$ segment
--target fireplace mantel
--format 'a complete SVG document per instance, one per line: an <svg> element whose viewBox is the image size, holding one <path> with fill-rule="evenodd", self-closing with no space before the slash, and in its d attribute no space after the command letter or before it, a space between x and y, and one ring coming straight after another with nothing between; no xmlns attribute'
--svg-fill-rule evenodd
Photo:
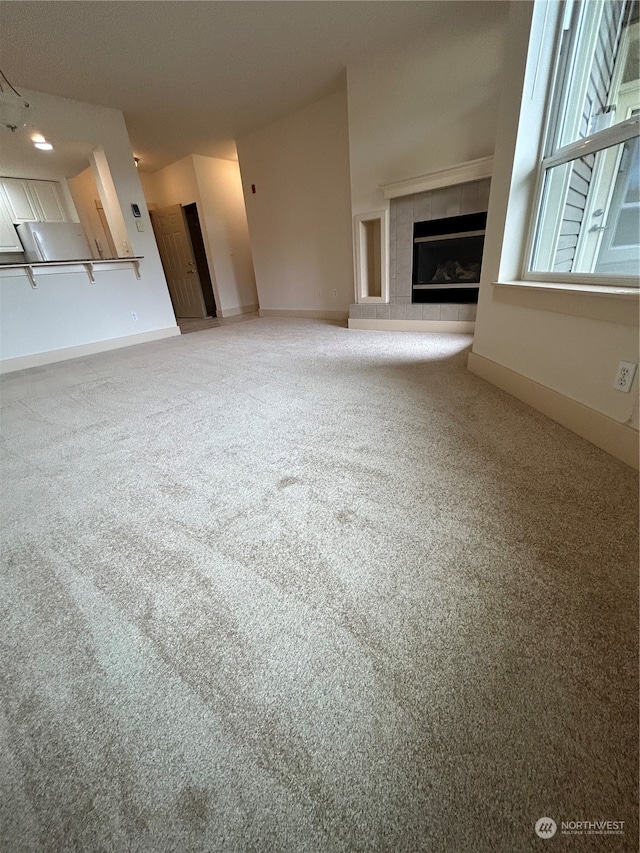
<svg viewBox="0 0 640 853"><path fill-rule="evenodd" d="M450 186L466 183L492 177L493 157L485 157L453 166L448 168L423 175L387 184L380 185L386 199L391 199Z"/></svg>

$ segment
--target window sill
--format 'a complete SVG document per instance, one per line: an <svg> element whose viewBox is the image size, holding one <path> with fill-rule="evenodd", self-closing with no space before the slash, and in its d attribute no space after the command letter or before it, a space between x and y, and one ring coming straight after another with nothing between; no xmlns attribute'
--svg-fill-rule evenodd
<svg viewBox="0 0 640 853"><path fill-rule="evenodd" d="M554 312L570 316L610 322L626 326L638 327L639 323L638 301L640 294L639 289L626 286L613 286L524 281L493 282L493 298L495 302L523 309Z"/></svg>
<svg viewBox="0 0 640 853"><path fill-rule="evenodd" d="M493 286L497 288L516 288L524 290L557 293L571 293L627 299L638 299L640 292L638 288L626 286L609 285L577 284L544 282L517 280L519 281L494 282Z"/></svg>

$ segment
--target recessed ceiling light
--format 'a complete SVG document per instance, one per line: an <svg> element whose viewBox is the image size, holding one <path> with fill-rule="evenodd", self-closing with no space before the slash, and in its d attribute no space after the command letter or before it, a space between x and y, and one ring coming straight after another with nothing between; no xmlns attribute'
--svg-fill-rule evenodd
<svg viewBox="0 0 640 853"><path fill-rule="evenodd" d="M47 142L36 142L35 144L34 142L35 147L41 150L51 150L53 149L53 145L51 143Z"/></svg>
<svg viewBox="0 0 640 853"><path fill-rule="evenodd" d="M42 143L46 142L46 141L45 137L40 134L36 133L31 136L31 140L35 143Z"/></svg>

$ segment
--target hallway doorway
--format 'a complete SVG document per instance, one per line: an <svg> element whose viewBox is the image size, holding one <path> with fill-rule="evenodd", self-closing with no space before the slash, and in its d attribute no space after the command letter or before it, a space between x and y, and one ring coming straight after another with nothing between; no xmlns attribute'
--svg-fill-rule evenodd
<svg viewBox="0 0 640 853"><path fill-rule="evenodd" d="M204 318L208 316L216 316L216 306L196 205L187 205L189 209L178 204L150 211L150 217L176 318Z"/></svg>
<svg viewBox="0 0 640 853"><path fill-rule="evenodd" d="M201 227L196 202L184 206L184 210L197 270L199 275L203 297L208 317L216 317L216 305Z"/></svg>

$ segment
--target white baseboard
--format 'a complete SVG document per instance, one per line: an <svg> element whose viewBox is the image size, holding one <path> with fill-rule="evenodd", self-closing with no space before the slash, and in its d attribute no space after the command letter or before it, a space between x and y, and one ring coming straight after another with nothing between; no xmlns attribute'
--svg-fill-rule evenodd
<svg viewBox="0 0 640 853"><path fill-rule="evenodd" d="M433 332L467 334L472 334L475 329L475 321L453 321L419 320L375 319L349 319L348 325L349 329L393 331L406 332Z"/></svg>
<svg viewBox="0 0 640 853"><path fill-rule="evenodd" d="M346 320L348 316L348 311L312 310L260 309L259 313L260 317L275 317L298 318L337 320Z"/></svg>
<svg viewBox="0 0 640 853"><path fill-rule="evenodd" d="M259 304L243 306L238 306L231 308L217 310L217 316L224 318L251 313L257 313L259 310Z"/></svg>
<svg viewBox="0 0 640 853"><path fill-rule="evenodd" d="M175 326L128 336L94 342L66 348L37 353L0 361L0 374L7 373L73 359L170 337L180 335L180 328Z"/></svg>
<svg viewBox="0 0 640 853"><path fill-rule="evenodd" d="M473 373L498 387L635 469L639 468L639 436L638 431L560 393L484 357L472 352L468 358L468 369Z"/></svg>

